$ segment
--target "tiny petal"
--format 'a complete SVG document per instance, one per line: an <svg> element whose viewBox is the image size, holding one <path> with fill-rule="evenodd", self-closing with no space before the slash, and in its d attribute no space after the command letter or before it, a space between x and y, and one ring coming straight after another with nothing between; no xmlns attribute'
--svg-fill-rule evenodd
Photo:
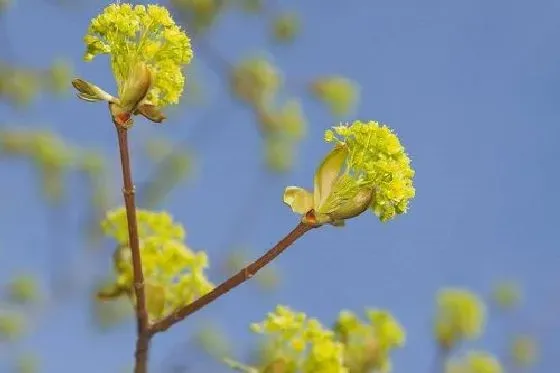
<svg viewBox="0 0 560 373"><path fill-rule="evenodd" d="M144 63L138 63L133 70L123 85L123 92L120 98L120 106L126 111L131 111L135 110L139 103L146 97L147 93L151 86L152 82L152 76L150 71Z"/></svg>
<svg viewBox="0 0 560 373"><path fill-rule="evenodd" d="M294 212L298 214L304 214L313 209L313 198L312 194L308 191L302 188L295 186L288 186L285 190L283 200L287 205L291 207Z"/></svg>
<svg viewBox="0 0 560 373"><path fill-rule="evenodd" d="M341 145L337 145L333 149L325 158L315 174L314 183L314 201L313 201L315 208L321 206L331 193L332 188L341 172L342 167L348 155L348 151L346 147Z"/></svg>

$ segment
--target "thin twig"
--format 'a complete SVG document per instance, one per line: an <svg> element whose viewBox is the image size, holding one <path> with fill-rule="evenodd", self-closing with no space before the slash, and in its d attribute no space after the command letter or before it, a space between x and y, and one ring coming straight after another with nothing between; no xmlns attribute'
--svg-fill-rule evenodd
<svg viewBox="0 0 560 373"><path fill-rule="evenodd" d="M236 274L224 281L210 292L191 303L183 307L161 320L153 324L150 328L150 335L165 331L178 322L184 319L214 301L234 288L240 285L255 275L261 269L273 260L307 232L316 227L300 223L271 249L252 263L243 268Z"/></svg>
<svg viewBox="0 0 560 373"><path fill-rule="evenodd" d="M446 364L450 353L450 349L439 345L438 344L436 353L434 357L434 363L433 372L436 373L445 373L446 369Z"/></svg>
<svg viewBox="0 0 560 373"><path fill-rule="evenodd" d="M146 308L146 301L144 285L144 278L140 253L134 193L135 195L132 179L128 147L127 128L115 122L117 132L124 184L123 193L125 203L128 226L129 240L129 246L131 251L133 268L134 282L134 288L136 300L137 336L135 356L135 373L147 373L147 368L148 350L151 337L149 330L148 314Z"/></svg>

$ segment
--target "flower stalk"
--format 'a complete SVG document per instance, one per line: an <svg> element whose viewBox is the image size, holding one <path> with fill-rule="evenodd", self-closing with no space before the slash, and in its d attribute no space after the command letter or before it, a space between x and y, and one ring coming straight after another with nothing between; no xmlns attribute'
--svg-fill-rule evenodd
<svg viewBox="0 0 560 373"><path fill-rule="evenodd" d="M133 266L134 284L134 290L136 303L137 335L134 373L146 373L150 339L148 313L146 307L146 297L144 285L144 278L140 253L135 200L135 191L132 178L128 145L128 129L113 116L113 121L116 127L123 178L123 195L125 203L129 237L129 245L131 252Z"/></svg>

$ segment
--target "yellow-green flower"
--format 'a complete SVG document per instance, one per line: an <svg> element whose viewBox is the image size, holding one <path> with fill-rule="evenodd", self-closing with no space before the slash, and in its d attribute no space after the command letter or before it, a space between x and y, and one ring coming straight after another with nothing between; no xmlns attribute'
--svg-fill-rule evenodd
<svg viewBox="0 0 560 373"><path fill-rule="evenodd" d="M159 117L153 113L154 108L177 103L182 93L185 79L181 67L190 62L193 55L190 40L183 30L175 24L168 10L160 5L150 5L110 4L102 13L92 20L84 39L86 46L85 60L90 61L98 54L110 54L111 66L118 88L118 100L110 97L107 93L90 83L77 79L72 83L82 93L80 97L90 101L104 100L118 104L123 113L141 114L151 119Z"/></svg>
<svg viewBox="0 0 560 373"><path fill-rule="evenodd" d="M170 215L163 213L157 213L145 210L138 210L137 215L140 250L145 281L148 314L153 319L158 319L170 313L181 306L189 303L210 291L213 287L212 283L206 278L205 270L208 266L208 258L204 252L194 252L183 243L185 233L182 226L174 222ZM118 297L122 295L129 295L134 303L133 292L134 280L130 248L128 246L128 232L125 208L121 208L107 214L106 218L102 223L102 227L106 235L113 237L119 246L114 255L114 264L116 275L115 283L99 292L99 297L103 299L109 299Z"/></svg>
<svg viewBox="0 0 560 373"><path fill-rule="evenodd" d="M368 372L372 371L389 372L391 369L391 364L390 355L393 350L404 345L406 336L402 327L394 317L388 311L373 309L369 309L365 311L370 322L363 322L353 313L349 311L341 311L334 328L337 337L344 345L345 366L352 372Z"/></svg>
<svg viewBox="0 0 560 373"><path fill-rule="evenodd" d="M449 349L462 340L478 338L482 332L485 321L485 306L478 296L471 292L463 289L444 289L438 294L437 301L437 308L434 329L435 337L441 347Z"/></svg>
<svg viewBox="0 0 560 373"><path fill-rule="evenodd" d="M387 221L407 211L409 202L415 195L413 184L414 171L410 165L410 160L398 138L388 127L375 121L366 122L356 121L349 125L341 125L325 132L325 140L335 144L333 149L325 158L315 174L313 194L300 187L288 186L284 193L284 202L290 206L294 212L303 215L302 221L307 224L318 225L329 223L335 225L341 225L345 219L356 217L369 208L383 221Z"/></svg>
<svg viewBox="0 0 560 373"><path fill-rule="evenodd" d="M284 306L278 306L274 312L268 314L267 318L263 322L251 325L253 331L267 336L267 348L258 370L264 372L290 372L313 373L319 372L332 373L347 373L348 371L343 364L343 344L335 340L333 332L323 327L318 320L309 318L303 313L295 312Z"/></svg>

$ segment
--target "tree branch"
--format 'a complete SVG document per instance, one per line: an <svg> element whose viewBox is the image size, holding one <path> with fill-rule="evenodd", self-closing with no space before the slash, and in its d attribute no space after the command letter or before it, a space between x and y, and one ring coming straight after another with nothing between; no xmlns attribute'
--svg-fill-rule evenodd
<svg viewBox="0 0 560 373"><path fill-rule="evenodd" d="M128 145L127 128L119 124L114 120L117 132L124 186L123 193L125 203L128 226L129 240L129 246L131 251L134 281L134 289L136 301L137 337L135 356L135 373L147 373L147 368L148 352L151 336L149 332L149 324L148 315L146 307L146 299L144 285L144 278L142 268L142 263L140 254L134 193L135 194L131 173Z"/></svg>
<svg viewBox="0 0 560 373"><path fill-rule="evenodd" d="M272 248L259 258L219 285L210 292L191 303L186 305L163 319L153 324L150 328L150 335L165 331L178 322L182 320L214 301L234 288L240 285L255 275L261 269L273 260L307 232L315 227L300 222L297 226Z"/></svg>

